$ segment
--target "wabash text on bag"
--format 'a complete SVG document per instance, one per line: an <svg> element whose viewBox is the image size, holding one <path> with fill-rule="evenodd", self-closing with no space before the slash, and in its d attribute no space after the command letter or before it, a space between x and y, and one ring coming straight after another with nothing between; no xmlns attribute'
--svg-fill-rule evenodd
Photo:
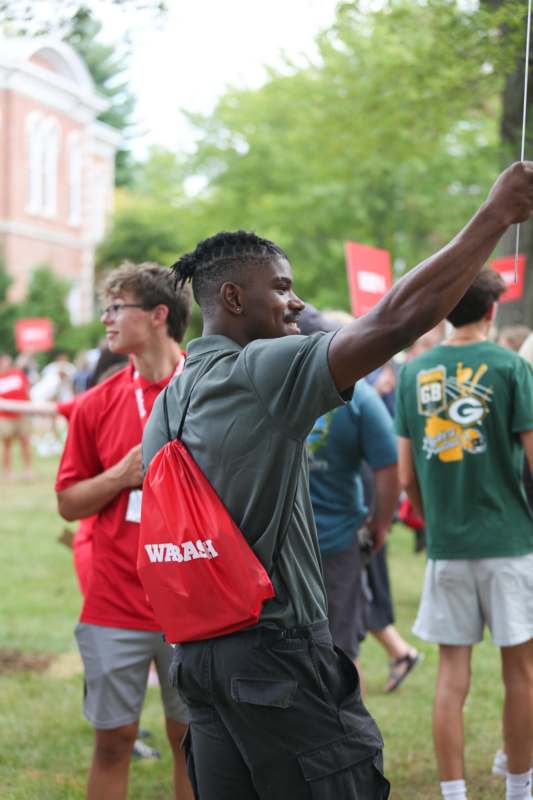
<svg viewBox="0 0 533 800"><path fill-rule="evenodd" d="M263 603L275 594L270 578L209 482L196 463L181 440L175 439L165 445L156 455L148 468L143 487L139 548L137 565L140 578L167 640L172 643L211 638L233 632L257 623Z"/></svg>

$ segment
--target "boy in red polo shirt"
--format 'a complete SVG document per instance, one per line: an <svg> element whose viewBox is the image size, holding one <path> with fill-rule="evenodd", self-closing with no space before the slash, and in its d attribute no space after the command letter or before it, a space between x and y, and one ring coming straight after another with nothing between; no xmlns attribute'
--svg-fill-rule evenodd
<svg viewBox="0 0 533 800"><path fill-rule="evenodd" d="M5 478L11 476L12 459L12 443L14 439L18 439L20 446L21 456L27 477L30 477L32 468L30 439L31 423L24 415L11 411L0 411L0 439L2 443L2 465ZM29 400L29 380L24 371L14 367L11 356L7 354L0 354L0 398L7 400Z"/></svg>
<svg viewBox="0 0 533 800"><path fill-rule="evenodd" d="M138 727L150 662L154 659L159 673L168 736L174 758L176 798L193 798L179 745L186 728L186 709L176 692L168 687L167 674L173 650L164 641L136 572L142 476L140 446L142 431L158 392L183 368L184 357L179 344L185 332L191 312L191 292L175 289L170 271L155 265L129 265L112 272L105 286L106 307L102 315L108 346L114 352L131 354L133 362L79 399L73 412L56 482L60 515L69 521L95 515L92 572L76 634L85 669L86 689L84 713L95 729L95 744L88 782L87 800L121 800L126 797L129 765Z"/></svg>

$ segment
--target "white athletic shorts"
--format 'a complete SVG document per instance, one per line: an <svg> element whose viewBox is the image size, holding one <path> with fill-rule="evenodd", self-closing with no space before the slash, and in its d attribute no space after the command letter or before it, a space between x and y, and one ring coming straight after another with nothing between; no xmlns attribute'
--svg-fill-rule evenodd
<svg viewBox="0 0 533 800"><path fill-rule="evenodd" d="M75 633L85 670L84 715L96 729L112 729L137 722L140 718L146 690L150 664L154 660L158 674L162 701L166 717L178 721L186 722L188 717L187 708L177 691L169 685L168 674L173 655L173 648L164 641L161 632L115 628L78 622Z"/></svg>
<svg viewBox="0 0 533 800"><path fill-rule="evenodd" d="M420 605L412 633L427 641L451 645L472 645L482 640L484 624L489 628L494 644L500 647L513 646L524 643L533 637L533 553L524 556L470 560L428 560Z"/></svg>

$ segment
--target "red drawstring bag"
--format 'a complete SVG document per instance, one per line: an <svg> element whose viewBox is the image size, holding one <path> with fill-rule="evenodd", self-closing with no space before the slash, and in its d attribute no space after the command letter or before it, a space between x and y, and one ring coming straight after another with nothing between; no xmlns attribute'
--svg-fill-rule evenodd
<svg viewBox="0 0 533 800"><path fill-rule="evenodd" d="M143 486L139 549L137 565L139 576L167 640L174 643L205 639L224 635L257 624L263 603L276 595L269 576L209 482L180 439L190 399L189 395L177 438L170 441L158 452L148 467ZM170 439L165 388L164 409Z"/></svg>

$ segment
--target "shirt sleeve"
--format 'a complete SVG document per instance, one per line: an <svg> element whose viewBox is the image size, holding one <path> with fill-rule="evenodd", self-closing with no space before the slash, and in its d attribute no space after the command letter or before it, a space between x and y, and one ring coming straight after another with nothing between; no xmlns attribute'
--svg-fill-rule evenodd
<svg viewBox="0 0 533 800"><path fill-rule="evenodd" d="M72 415L74 408L78 398L75 397L68 400L56 403L56 409L58 414L69 420Z"/></svg>
<svg viewBox="0 0 533 800"><path fill-rule="evenodd" d="M514 371L513 402L512 429L513 433L518 433L533 429L533 371L530 365L522 357L517 357Z"/></svg>
<svg viewBox="0 0 533 800"><path fill-rule="evenodd" d="M398 378L396 393L396 405L395 426L397 435L401 437L411 438L408 422L408 416L406 412L406 405L407 401L406 394L407 390L406 371L406 367L402 366Z"/></svg>
<svg viewBox="0 0 533 800"><path fill-rule="evenodd" d="M310 432L317 417L340 405L351 397L351 390L341 396L334 383L328 364L328 349L335 332L324 334L317 334L305 337L292 335L273 340L260 340L250 343L244 350L244 366L249 380L273 425L293 438L304 439Z"/></svg>
<svg viewBox="0 0 533 800"><path fill-rule="evenodd" d="M102 472L103 468L97 450L97 443L95 439L95 432L92 424L89 404L82 402L76 402L70 421L67 436L56 479L55 491L61 491L83 480L94 477Z"/></svg>
<svg viewBox="0 0 533 800"><path fill-rule="evenodd" d="M375 390L364 381L358 384L356 392L360 392L361 396L359 405L360 413L360 423L362 454L365 461L375 470L397 463L397 448L393 422L383 402Z"/></svg>

